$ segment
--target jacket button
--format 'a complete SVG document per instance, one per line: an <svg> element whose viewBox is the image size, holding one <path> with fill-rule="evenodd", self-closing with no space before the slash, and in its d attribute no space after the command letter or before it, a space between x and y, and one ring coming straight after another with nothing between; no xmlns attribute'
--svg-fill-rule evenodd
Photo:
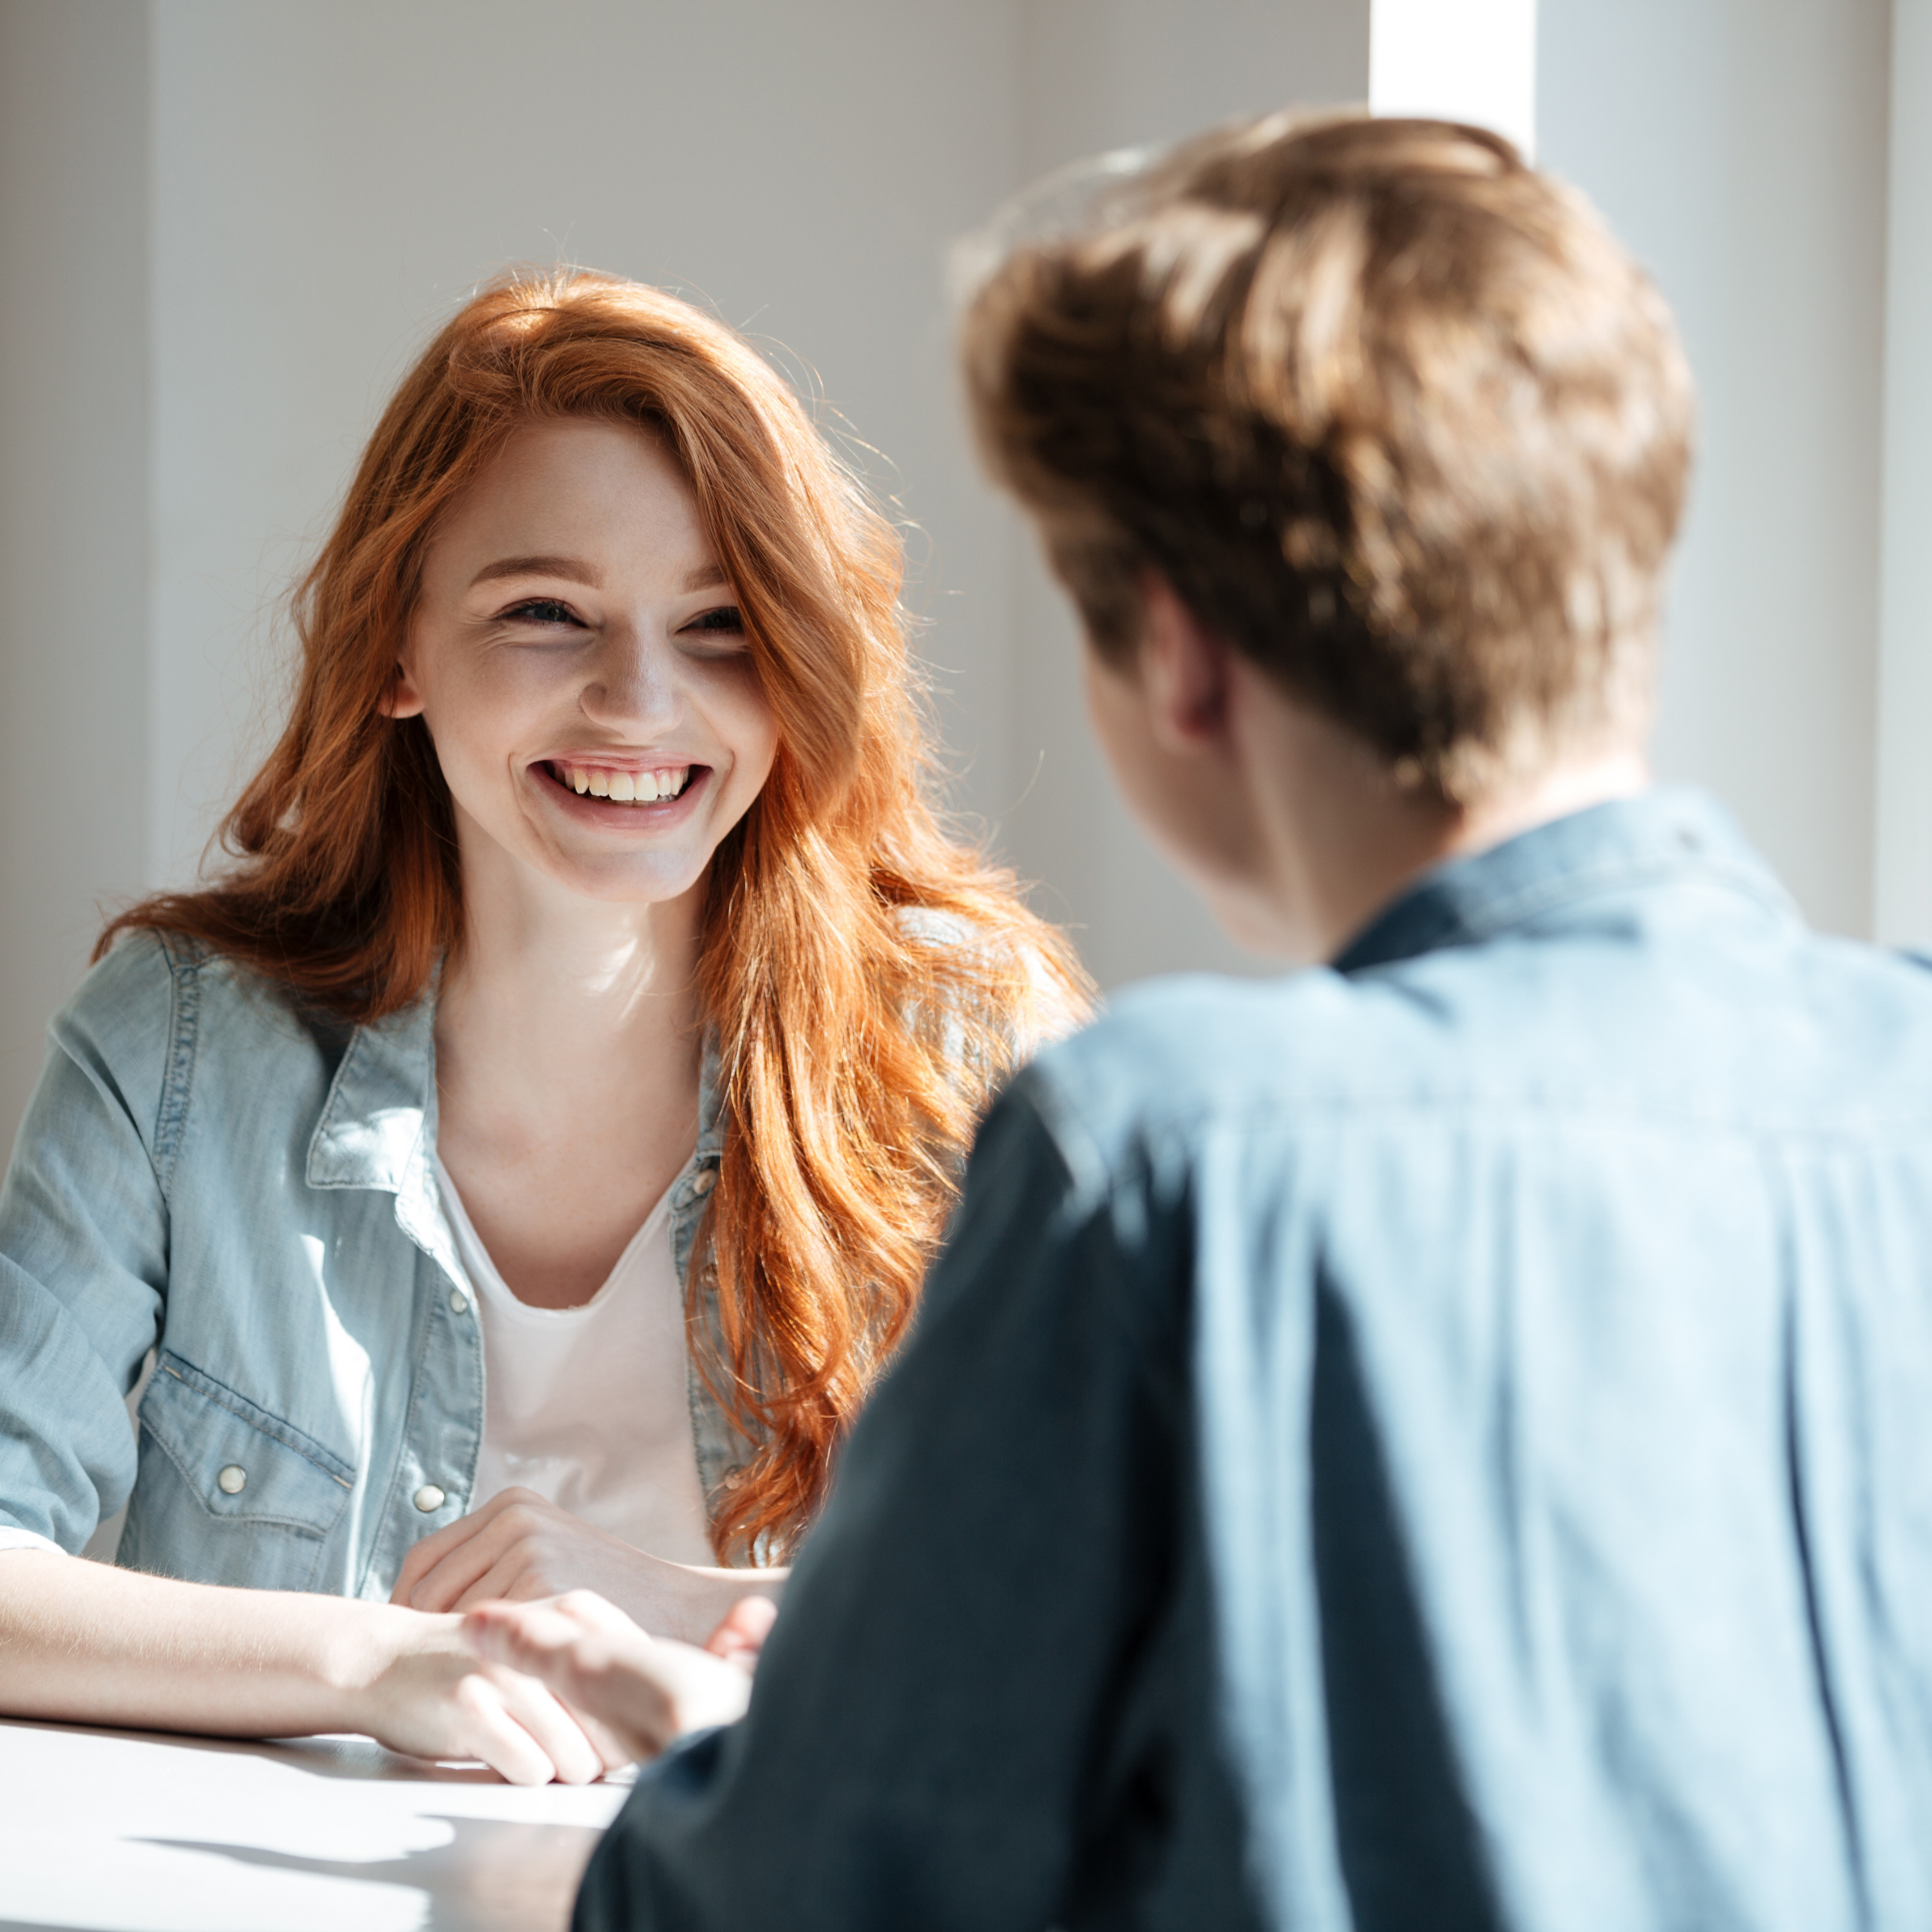
<svg viewBox="0 0 1932 1932"><path fill-rule="evenodd" d="M701 1196L709 1193L715 1186L717 1177L715 1170L707 1168L700 1171L694 1178L692 1184L692 1190L694 1195Z"/></svg>
<svg viewBox="0 0 1932 1932"><path fill-rule="evenodd" d="M440 1487L431 1483L422 1486L415 1493L412 1499L416 1508L422 1513L432 1513L441 1508L446 1500L446 1492Z"/></svg>
<svg viewBox="0 0 1932 1932"><path fill-rule="evenodd" d="M467 1312L470 1305L468 1298L460 1288L452 1288L448 1298L448 1305L451 1312L454 1316L461 1316Z"/></svg>
<svg viewBox="0 0 1932 1932"><path fill-rule="evenodd" d="M222 1492L230 1496L238 1494L244 1488L247 1480L247 1473L244 1468L237 1464L224 1466L219 1472L217 1478L218 1486Z"/></svg>

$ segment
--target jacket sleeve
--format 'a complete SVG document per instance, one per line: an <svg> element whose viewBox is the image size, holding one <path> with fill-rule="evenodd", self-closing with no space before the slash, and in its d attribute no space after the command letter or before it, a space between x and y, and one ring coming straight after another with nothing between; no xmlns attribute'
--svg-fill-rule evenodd
<svg viewBox="0 0 1932 1932"><path fill-rule="evenodd" d="M0 1524L79 1552L99 1522L128 1500L137 1464L124 1400L159 1332L168 1274L168 1220L163 1181L168 1149L157 1141L172 1129L163 1102L171 1063L179 1076L174 1114L182 1108L192 1041L179 1033L172 968L160 943L143 935L124 943L93 970L50 1028L48 1060L26 1112L0 1195Z"/></svg>
<svg viewBox="0 0 1932 1932"><path fill-rule="evenodd" d="M1175 1408L1149 1365L1180 1361L1179 1349L1150 1348L1130 1316L1136 1268L1106 1202L1083 1200L1020 1077L989 1114L969 1167L964 1201L911 1342L854 1432L832 1499L792 1580L743 1723L692 1741L647 1771L586 1874L576 1932L781 1925L807 1932L920 1926L924 1932L1047 1924L1080 1894L1083 1852L1108 1808L1108 1766L1125 1762L1118 1729L1160 1622L1179 1482Z"/></svg>

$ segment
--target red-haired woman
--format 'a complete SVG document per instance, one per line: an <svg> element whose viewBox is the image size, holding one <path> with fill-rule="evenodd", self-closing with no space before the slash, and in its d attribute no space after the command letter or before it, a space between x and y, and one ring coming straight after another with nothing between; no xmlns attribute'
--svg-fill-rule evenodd
<svg viewBox="0 0 1932 1932"><path fill-rule="evenodd" d="M0 1700L11 1714L261 1735L360 1728L407 1750L480 1756L515 1778L593 1776L604 1754L533 1682L479 1666L458 1643L454 1610L485 1598L593 1587L657 1630L699 1637L785 1556L821 1502L835 1447L912 1312L974 1118L1016 1058L1082 1006L1078 967L999 874L941 832L927 805L899 608L900 544L767 365L728 329L675 298L612 278L577 274L486 291L442 332L391 402L296 607L302 674L287 730L227 821L237 864L208 889L153 898L114 922L94 969L63 1014L0 1202ZM130 1508L116 1568L74 1556L124 1499ZM151 1350L156 1360L130 1440L122 1402Z"/></svg>

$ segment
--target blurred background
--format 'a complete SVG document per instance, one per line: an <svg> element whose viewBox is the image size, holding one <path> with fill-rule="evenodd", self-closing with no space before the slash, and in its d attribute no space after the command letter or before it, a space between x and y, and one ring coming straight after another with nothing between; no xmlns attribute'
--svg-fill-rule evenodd
<svg viewBox="0 0 1932 1932"><path fill-rule="evenodd" d="M427 336L477 283L511 263L588 263L690 294L749 333L787 371L908 527L917 613L960 809L976 818L1110 986L1160 970L1241 964L1121 816L1080 718L1073 628L1016 520L977 476L956 408L944 274L946 247L1028 180L1073 158L1294 103L1445 112L1501 126L1594 198L1676 307L1702 394L1702 458L1671 604L1658 764L1724 795L1817 923L1842 933L1932 940L1932 670L1925 526L1932 513L1931 0L0 0L0 1148L38 1072L44 1022L76 981L105 908L195 874L214 825L277 723L287 663L278 599L320 538L386 393Z"/></svg>

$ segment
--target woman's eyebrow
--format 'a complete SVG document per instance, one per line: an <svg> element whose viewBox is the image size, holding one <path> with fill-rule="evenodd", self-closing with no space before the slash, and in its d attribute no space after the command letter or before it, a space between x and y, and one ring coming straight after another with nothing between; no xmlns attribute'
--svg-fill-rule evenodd
<svg viewBox="0 0 1932 1932"><path fill-rule="evenodd" d="M592 565L578 559L558 554L506 557L485 565L472 579L472 586L495 580L526 575L540 575L565 578L593 588L602 587L602 574Z"/></svg>
<svg viewBox="0 0 1932 1932"><path fill-rule="evenodd" d="M721 565L714 561L694 571L686 579L683 588L686 594L728 584L728 579Z"/></svg>

